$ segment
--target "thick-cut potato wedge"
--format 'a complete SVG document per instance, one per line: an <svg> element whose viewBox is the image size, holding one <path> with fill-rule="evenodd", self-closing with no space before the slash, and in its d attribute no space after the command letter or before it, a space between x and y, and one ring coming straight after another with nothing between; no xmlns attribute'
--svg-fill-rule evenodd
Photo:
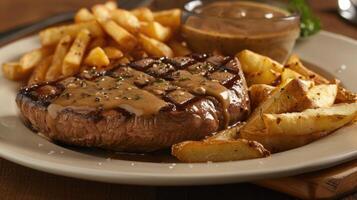
<svg viewBox="0 0 357 200"><path fill-rule="evenodd" d="M218 162L240 160L259 158L265 157L271 154L261 145L257 142L253 141L249 141L244 139L239 139L235 140L220 140L198 141L186 141L172 146L172 154L180 160L180 161L193 163L202 162Z"/></svg>
<svg viewBox="0 0 357 200"><path fill-rule="evenodd" d="M149 22L154 21L154 16L152 12L149 8L143 7L139 8L137 8L131 11L140 21L144 21Z"/></svg>
<svg viewBox="0 0 357 200"><path fill-rule="evenodd" d="M92 37L101 37L105 34L99 24L95 21L90 21L88 22L79 23L68 25L60 26L49 28L44 30L39 33L41 44L44 46L54 45L58 43L64 36L69 35L73 38L83 29L88 29L90 32Z"/></svg>
<svg viewBox="0 0 357 200"><path fill-rule="evenodd" d="M93 41L92 39L88 47L88 49L93 49L97 47L102 47L106 46L108 42L107 41L105 38L101 37L96 37L98 38L94 38Z"/></svg>
<svg viewBox="0 0 357 200"><path fill-rule="evenodd" d="M253 110L268 98L268 97L275 88L275 87L265 84L255 84L251 86L250 85L248 92L249 90L249 94L251 105L252 110Z"/></svg>
<svg viewBox="0 0 357 200"><path fill-rule="evenodd" d="M53 57L52 55L45 58L36 66L31 75L28 82L28 85L35 84L45 81L47 71L50 66L52 62Z"/></svg>
<svg viewBox="0 0 357 200"><path fill-rule="evenodd" d="M250 86L256 84L268 84L270 85L276 83L279 77L279 73L278 73L273 70L265 70L267 71L262 71L248 74L244 77L246 77L247 85Z"/></svg>
<svg viewBox="0 0 357 200"><path fill-rule="evenodd" d="M159 41L152 38L150 38L142 34L139 34L139 39L142 46L145 51L149 54L153 56L157 56L160 57L164 56L169 57L173 57L173 52L170 47L169 47L165 44Z"/></svg>
<svg viewBox="0 0 357 200"><path fill-rule="evenodd" d="M108 2L104 3L104 6L109 10L114 10L118 8L117 2L115 1L106 1Z"/></svg>
<svg viewBox="0 0 357 200"><path fill-rule="evenodd" d="M95 47L97 48L91 50L86 58L84 62L85 64L93 67L97 67L102 68L107 66L110 64L110 60L109 59L102 48L98 47Z"/></svg>
<svg viewBox="0 0 357 200"><path fill-rule="evenodd" d="M130 12L126 10L121 9L117 9L110 12L111 16L112 19L121 26L130 32L135 34L139 32L141 25L140 27L140 22L136 16Z"/></svg>
<svg viewBox="0 0 357 200"><path fill-rule="evenodd" d="M173 145L172 150L172 154L180 160L186 162L206 162L210 161L217 162L250 159L264 157L268 156L270 153L260 144L256 142L250 141L243 139L238 139L239 131L243 124L240 125L229 128L225 130L221 131L214 135L202 141L188 141L182 142L178 144Z"/></svg>
<svg viewBox="0 0 357 200"><path fill-rule="evenodd" d="M3 63L2 66L2 71L5 77L10 80L17 81L23 80L27 78L29 76L30 72L31 71L22 71L21 65L17 62L9 62L7 63Z"/></svg>
<svg viewBox="0 0 357 200"><path fill-rule="evenodd" d="M62 73L65 76L70 76L75 74L79 72L80 66L82 62L83 57L87 47L90 41L90 33L87 29L83 29L83 30L79 32L72 45L69 51L66 55L63 62Z"/></svg>
<svg viewBox="0 0 357 200"><path fill-rule="evenodd" d="M298 113L271 114L263 114L263 119L266 129L267 134L279 134L298 135L302 135L321 132L325 132L329 133L345 125L353 120L357 115L357 103L353 103L351 104L337 104L331 107L323 108L312 109L308 109L302 112Z"/></svg>
<svg viewBox="0 0 357 200"><path fill-rule="evenodd" d="M288 68L284 68L283 72L281 74L281 82L285 82L289 80L290 79L301 79L306 80L306 78L300 74Z"/></svg>
<svg viewBox="0 0 357 200"><path fill-rule="evenodd" d="M321 84L323 85L318 85L314 86L309 90L307 94L308 98L312 100L314 104L314 107L318 108L325 107L329 107L333 105L335 101L337 93L337 85L333 84L325 85L327 84Z"/></svg>
<svg viewBox="0 0 357 200"><path fill-rule="evenodd" d="M59 79L62 75L62 69L63 61L68 51L71 44L71 40L72 40L71 36L67 35L68 36L64 36L57 45L55 52L53 56L52 62L46 74L45 80L48 81L53 81Z"/></svg>
<svg viewBox="0 0 357 200"><path fill-rule="evenodd" d="M75 15L74 19L75 23L86 22L95 20L95 18L93 14L86 8L81 8Z"/></svg>
<svg viewBox="0 0 357 200"><path fill-rule="evenodd" d="M320 75L305 67L298 56L293 54L294 55L291 55L286 64L285 67L289 68L294 71L313 81L317 84L326 84L330 83L327 79Z"/></svg>
<svg viewBox="0 0 357 200"><path fill-rule="evenodd" d="M165 26L169 27L174 31L179 29L181 22L181 10L179 9L173 9L169 10L165 10L157 12L154 13L154 20Z"/></svg>
<svg viewBox="0 0 357 200"><path fill-rule="evenodd" d="M258 54L249 50L244 50L237 54L237 56L241 63L244 73L250 74L253 73L266 71L271 70L281 73L283 70L283 66L279 63L273 60L268 57Z"/></svg>
<svg viewBox="0 0 357 200"><path fill-rule="evenodd" d="M124 56L123 52L116 48L112 46L106 46L108 47L104 47L103 49L105 53L109 59L118 59Z"/></svg>
<svg viewBox="0 0 357 200"><path fill-rule="evenodd" d="M174 54L174 56L185 56L193 52L187 47L186 43L177 41L175 40L171 40L168 44L171 49L173 50Z"/></svg>
<svg viewBox="0 0 357 200"><path fill-rule="evenodd" d="M172 32L171 34L171 29L163 26L159 23L154 21L152 22L142 22L140 28L140 32L148 36L149 37L153 38L162 42L168 41L170 39Z"/></svg>
<svg viewBox="0 0 357 200"><path fill-rule="evenodd" d="M335 103L352 103L357 102L357 93L353 93L353 92L347 90L341 86L338 86L338 89L336 98Z"/></svg>
<svg viewBox="0 0 357 200"><path fill-rule="evenodd" d="M108 21L102 23L102 25L105 30L118 44L121 48L129 51L133 49L134 49L137 44L137 39L131 34L126 30L117 24L112 20L108 20Z"/></svg>
<svg viewBox="0 0 357 200"><path fill-rule="evenodd" d="M272 153L274 153L284 151L295 148L303 146L327 135L329 133L323 132L321 132L303 135L299 135L277 134L267 134L264 132L258 133L258 132L255 134L249 134L245 135L245 138L252 141L256 141L263 145L266 149Z"/></svg>
<svg viewBox="0 0 357 200"><path fill-rule="evenodd" d="M96 4L98 5L94 5L91 10L92 10L93 13L97 21L100 23L104 22L111 19L111 17L109 9L105 6L101 4Z"/></svg>
<svg viewBox="0 0 357 200"><path fill-rule="evenodd" d="M280 113L301 111L313 107L313 103L307 96L308 91L310 87L305 82L298 79L294 79L285 85L277 87L271 94L268 99L259 105L254 111L249 118L245 126L241 130L241 134L244 139L247 134L254 134L264 129L264 125L262 117L262 114L269 113Z"/></svg>

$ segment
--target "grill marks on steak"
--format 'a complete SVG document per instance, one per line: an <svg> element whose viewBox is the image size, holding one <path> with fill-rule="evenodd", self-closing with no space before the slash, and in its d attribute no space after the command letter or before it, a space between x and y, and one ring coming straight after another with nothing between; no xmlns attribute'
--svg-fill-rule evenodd
<svg viewBox="0 0 357 200"><path fill-rule="evenodd" d="M81 74L76 78L71 78L58 82L32 86L22 89L18 95L17 102L24 116L35 128L51 138L69 144L85 146L93 146L111 149L129 151L150 151L167 147L175 143L185 140L192 140L199 139L228 125L245 119L250 110L246 83L237 59L232 57L212 56L205 54L194 54L186 57L164 58L147 58L133 62L124 66L118 66L108 72L100 72L90 71ZM165 102L158 113L147 116L139 114L125 107L106 107L98 102L94 104L94 109L74 109L69 106L61 110L59 115L54 116L49 114L48 106L70 94L69 89L71 84L93 84L106 78L131 85L137 90L143 90L154 101ZM191 84L203 84L203 87L196 87ZM81 94L78 99L91 94ZM149 101L146 106L151 106ZM222 94L218 94L220 89Z"/></svg>

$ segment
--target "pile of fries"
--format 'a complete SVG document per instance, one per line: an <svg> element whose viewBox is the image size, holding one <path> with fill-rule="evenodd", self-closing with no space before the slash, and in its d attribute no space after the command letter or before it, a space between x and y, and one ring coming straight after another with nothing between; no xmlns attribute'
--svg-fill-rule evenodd
<svg viewBox="0 0 357 200"><path fill-rule="evenodd" d="M130 11L118 8L115 2L110 1L104 4L94 5L90 10L83 8L76 13L73 24L71 24L48 28L40 32L39 35L42 47L27 53L21 57L19 61L7 63L4 63L2 68L4 76L11 80L27 82L27 84L34 84L46 81L53 81L67 77L72 76L90 68L94 68L98 70L108 70L116 64L124 64L129 62L134 59L138 59L150 56L154 56L158 57L165 56L169 57L189 54L191 52L186 46L177 33L180 27L181 13L179 9L164 10L157 12L153 12L147 8L139 8Z"/></svg>
<svg viewBox="0 0 357 200"><path fill-rule="evenodd" d="M253 112L245 123L222 131L202 141L186 141L172 146L172 154L182 161L186 162L229 161L264 157L270 154L287 150L302 146L321 138L346 125L354 122L357 118L357 95L343 88L337 80L331 81L305 67L296 55L292 55L284 66L268 58L245 49L237 55L241 63L249 88L250 99Z"/></svg>

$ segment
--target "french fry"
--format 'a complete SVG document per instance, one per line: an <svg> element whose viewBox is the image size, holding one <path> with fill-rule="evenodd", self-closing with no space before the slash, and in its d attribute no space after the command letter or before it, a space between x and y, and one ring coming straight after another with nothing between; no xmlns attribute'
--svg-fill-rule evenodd
<svg viewBox="0 0 357 200"><path fill-rule="evenodd" d="M180 26L181 22L181 10L179 9L170 9L172 10L167 10L156 12L154 14L154 20L165 26L172 28L174 30L178 30Z"/></svg>
<svg viewBox="0 0 357 200"><path fill-rule="evenodd" d="M87 9L85 8L81 8L75 15L74 19L75 23L78 23L91 21L95 20L95 18L93 14Z"/></svg>
<svg viewBox="0 0 357 200"><path fill-rule="evenodd" d="M249 50L244 50L242 51L236 55L241 62L243 71L248 74L253 73L260 72L268 70L273 70L273 71L281 73L283 70L283 66L279 63L273 60L268 57L255 53Z"/></svg>
<svg viewBox="0 0 357 200"><path fill-rule="evenodd" d="M94 38L93 41L92 39L88 47L88 49L93 49L97 47L103 47L107 45L107 40L103 37L96 37L98 38Z"/></svg>
<svg viewBox="0 0 357 200"><path fill-rule="evenodd" d="M153 38L162 42L168 41L170 38L172 34L170 28L165 27L160 24L161 23L156 22L152 21L154 22L142 22L140 28L140 32L144 34L149 37Z"/></svg>
<svg viewBox="0 0 357 200"><path fill-rule="evenodd" d="M137 44L137 39L125 29L118 25L113 21L112 20L108 20L108 21L102 23L102 25L105 30L118 44L122 49L130 51L130 50L134 49Z"/></svg>
<svg viewBox="0 0 357 200"><path fill-rule="evenodd" d="M139 40L141 44L143 47L143 49L151 55L154 56L162 57L163 56L171 57L173 56L173 52L170 47L169 47L165 44L159 41L152 38L150 38L142 34L139 34Z"/></svg>
<svg viewBox="0 0 357 200"><path fill-rule="evenodd" d="M104 47L103 49L105 53L110 60L114 59L118 59L124 56L123 52L116 48L112 46L106 46L108 47Z"/></svg>
<svg viewBox="0 0 357 200"><path fill-rule="evenodd" d="M249 135L254 134L264 129L264 125L262 117L262 114L269 113L276 113L295 112L305 110L305 109L314 107L313 102L307 96L308 90L310 89L308 85L302 81L298 79L294 79L289 82L285 85L280 86L273 90L268 99L259 105L254 111L249 118L245 126L241 130L241 134L243 138L250 140Z"/></svg>
<svg viewBox="0 0 357 200"><path fill-rule="evenodd" d="M180 160L180 161L192 163L205 162L217 162L230 161L250 159L260 158L268 156L270 154L262 145L257 142L253 141L249 141L244 139L238 139L236 140L221 140L199 141L186 141L172 146L172 154Z"/></svg>
<svg viewBox="0 0 357 200"><path fill-rule="evenodd" d="M243 71L245 74L247 78L248 85L257 84L273 84L282 72L283 70L283 66L279 63L273 60L268 57L260 55L249 50L244 50L242 51L236 55L240 61L242 66Z"/></svg>
<svg viewBox="0 0 357 200"><path fill-rule="evenodd" d="M251 105L252 110L253 110L268 98L271 93L275 88L275 87L265 84L255 84L251 86L250 85L248 92L249 90L249 94Z"/></svg>
<svg viewBox="0 0 357 200"><path fill-rule="evenodd" d="M261 145L257 142L245 140L246 139L238 139L239 128L240 129L242 125L238 125L228 129L221 131L214 135L202 141L187 141L176 144L172 146L172 154L180 160L186 162L206 162L210 161L217 162L250 159L265 157L271 154Z"/></svg>
<svg viewBox="0 0 357 200"><path fill-rule="evenodd" d="M23 71L25 73L31 73L35 66L43 59L47 56L54 52L52 48L50 48L43 47L29 52L25 54L20 58L19 63L22 69L20 70ZM27 71L29 72L26 72Z"/></svg>
<svg viewBox="0 0 357 200"><path fill-rule="evenodd" d="M298 135L302 135L320 132L331 132L345 125L353 120L357 115L357 103L350 104L337 104L331 107L320 108L314 109L308 109L302 112L298 113L269 114L263 114L263 120L266 128L267 134L283 134Z"/></svg>
<svg viewBox="0 0 357 200"><path fill-rule="evenodd" d="M28 85L39 83L45 81L46 75L48 69L51 64L53 57L54 56L49 56L45 58L44 58L35 68L30 77L28 83Z"/></svg>
<svg viewBox="0 0 357 200"><path fill-rule="evenodd" d="M114 10L118 8L116 1L106 1L108 2L104 3L104 6L109 10Z"/></svg>
<svg viewBox="0 0 357 200"><path fill-rule="evenodd" d="M96 19L99 23L106 22L104 21L110 20L111 16L109 11L107 7L103 5L99 4L95 5L91 9L93 13Z"/></svg>
<svg viewBox="0 0 357 200"><path fill-rule="evenodd" d="M63 60L65 57L70 47L72 39L70 35L67 35L62 38L57 45L56 48L51 64L46 74L45 80L48 81L53 81L59 79L62 75L62 68Z"/></svg>
<svg viewBox="0 0 357 200"><path fill-rule="evenodd" d="M99 24L95 21L88 21L90 22L85 22L68 25L60 26L49 28L44 30L39 33L41 44L44 46L56 45L64 36L68 35L74 38L78 33L80 31L83 29L88 29L90 32L92 37L100 37L104 36L104 33L102 29Z"/></svg>
<svg viewBox="0 0 357 200"><path fill-rule="evenodd" d="M130 12L126 10L121 9L117 9L110 12L111 16L112 19L122 27L129 31L130 32L135 34L139 32L140 28L140 22L136 16Z"/></svg>
<svg viewBox="0 0 357 200"><path fill-rule="evenodd" d="M312 79L317 84L326 84L330 83L327 79L315 72L305 67L302 63L300 59L297 55L293 54L294 55L291 55L286 64L285 67L289 68L294 71L308 78L308 79Z"/></svg>
<svg viewBox="0 0 357 200"><path fill-rule="evenodd" d="M109 59L102 48L98 47L95 47L97 48L91 50L86 58L84 62L85 64L90 66L93 67L104 68L110 64L110 60Z"/></svg>
<svg viewBox="0 0 357 200"><path fill-rule="evenodd" d="M25 72L21 70L21 65L17 62L9 62L7 63L3 63L2 67L2 71L5 77L10 80L16 81L20 81L25 79L29 76L30 72L31 71L25 71Z"/></svg>
<svg viewBox="0 0 357 200"><path fill-rule="evenodd" d="M171 40L168 44L171 49L173 50L174 54L174 56L185 56L191 53L193 52L187 47L187 46L184 42L180 42L175 40Z"/></svg>
<svg viewBox="0 0 357 200"><path fill-rule="evenodd" d="M64 59L62 69L62 74L65 76L70 76L75 74L79 72L80 66L82 62L83 57L87 47L90 41L90 32L86 29L82 29L78 34L69 50Z"/></svg>
<svg viewBox="0 0 357 200"><path fill-rule="evenodd" d="M137 8L131 11L140 21L144 21L149 22L154 21L154 16L151 10L145 7L140 7L142 8Z"/></svg>
<svg viewBox="0 0 357 200"><path fill-rule="evenodd" d="M298 73L288 68L284 68L283 72L281 74L281 82L285 82L289 80L290 79L301 79L305 80L307 78Z"/></svg>
<svg viewBox="0 0 357 200"><path fill-rule="evenodd" d="M329 107L333 105L335 101L337 94L337 85L333 84L328 84L330 85L324 84L320 84L322 85L318 85L314 86L308 91L307 96L310 100L311 99L314 105L313 107L320 108L325 107Z"/></svg>

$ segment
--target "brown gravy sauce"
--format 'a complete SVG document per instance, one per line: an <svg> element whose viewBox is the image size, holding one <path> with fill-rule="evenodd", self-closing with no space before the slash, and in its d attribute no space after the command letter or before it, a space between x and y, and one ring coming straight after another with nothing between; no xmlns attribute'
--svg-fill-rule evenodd
<svg viewBox="0 0 357 200"><path fill-rule="evenodd" d="M64 108L68 108L79 109L83 108L88 109L97 109L99 108L104 109L121 108L138 116L155 114L161 110L162 108L167 106L166 102L152 94L133 85L125 81L116 79L106 76L105 76L95 81L79 80L74 78L70 78L65 81L66 88L62 94L47 108L54 118L59 109ZM148 107L148 102L150 103Z"/></svg>
<svg viewBox="0 0 357 200"><path fill-rule="evenodd" d="M225 87L220 84L220 83L216 81L212 81L205 78L202 75L198 74L192 74L189 72L184 70L180 70L174 73L175 84L190 91L191 92L200 95L207 95L215 97L221 104L222 106L224 118L224 127L228 127L230 120L230 115L228 109L231 100L229 95L230 91Z"/></svg>

